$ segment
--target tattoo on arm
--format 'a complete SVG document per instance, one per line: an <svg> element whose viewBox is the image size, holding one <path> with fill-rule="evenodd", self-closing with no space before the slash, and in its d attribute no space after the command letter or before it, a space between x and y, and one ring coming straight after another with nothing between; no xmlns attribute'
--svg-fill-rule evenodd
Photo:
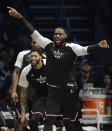
<svg viewBox="0 0 112 131"><path fill-rule="evenodd" d="M26 107L27 99L27 88L21 87L21 97L20 101L21 109L21 114L25 114Z"/></svg>
<svg viewBox="0 0 112 131"><path fill-rule="evenodd" d="M16 91L16 90L18 83L20 72L21 69L17 67L16 66L13 72L12 81L12 89Z"/></svg>

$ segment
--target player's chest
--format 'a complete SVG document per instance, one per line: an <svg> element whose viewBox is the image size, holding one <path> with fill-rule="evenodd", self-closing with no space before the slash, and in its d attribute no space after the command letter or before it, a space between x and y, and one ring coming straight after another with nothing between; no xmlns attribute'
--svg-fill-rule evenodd
<svg viewBox="0 0 112 131"><path fill-rule="evenodd" d="M62 48L56 49L58 48L51 48L50 51L50 55L53 60L60 61L68 61L69 59L70 57L71 59L72 54L69 48Z"/></svg>

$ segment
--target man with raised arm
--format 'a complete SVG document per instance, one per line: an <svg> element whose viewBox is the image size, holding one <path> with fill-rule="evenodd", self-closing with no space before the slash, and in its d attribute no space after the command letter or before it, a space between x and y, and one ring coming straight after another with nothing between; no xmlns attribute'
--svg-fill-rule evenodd
<svg viewBox="0 0 112 131"><path fill-rule="evenodd" d="M9 14L14 17L15 17L20 20L23 25L25 26L26 30L30 33L31 37L35 39L37 43L39 43L41 47L45 49L47 58L47 65L46 63L47 69L47 77L49 88L46 109L46 122L44 127L44 131L53 131L53 127L52 126L56 118L56 117L61 116L63 117L64 124L66 129L66 131L82 131L82 128L78 120L78 114L80 109L79 90L77 86L73 69L74 69L74 61L76 61L77 57L80 56L87 55L96 51L101 48L109 48L109 46L106 41L107 40L103 40L97 44L84 47L74 43L68 43L64 40L67 38L67 34L63 28L59 27L54 30L54 41L49 40L49 39L44 37L27 21L25 19L18 11L13 8L9 7L7 7L9 10ZM59 113L62 112L62 114Z"/></svg>

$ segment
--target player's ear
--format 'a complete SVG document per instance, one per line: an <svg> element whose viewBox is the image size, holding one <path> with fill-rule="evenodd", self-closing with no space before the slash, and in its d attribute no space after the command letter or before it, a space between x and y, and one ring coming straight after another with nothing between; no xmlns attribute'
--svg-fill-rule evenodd
<svg viewBox="0 0 112 131"><path fill-rule="evenodd" d="M67 38L67 34L65 34L65 38Z"/></svg>
<svg viewBox="0 0 112 131"><path fill-rule="evenodd" d="M64 36L66 40L67 37L67 34L65 32Z"/></svg>
<svg viewBox="0 0 112 131"><path fill-rule="evenodd" d="M40 59L42 59L42 56L40 56Z"/></svg>

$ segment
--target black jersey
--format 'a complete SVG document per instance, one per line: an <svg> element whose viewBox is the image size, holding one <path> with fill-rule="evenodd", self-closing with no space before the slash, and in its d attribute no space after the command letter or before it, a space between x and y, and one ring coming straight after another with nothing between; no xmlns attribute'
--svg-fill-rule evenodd
<svg viewBox="0 0 112 131"><path fill-rule="evenodd" d="M45 49L47 58L47 79L49 84L56 85L61 85L65 84L69 86L70 85L75 82L74 63L77 57L80 56L86 55L88 54L87 50L88 46L84 47L74 43L63 43L63 45L57 46L56 46L54 42L53 42L47 38L43 37L36 29L31 35L36 41L36 42L40 44L41 47Z"/></svg>
<svg viewBox="0 0 112 131"><path fill-rule="evenodd" d="M35 88L35 89L39 96L40 94L41 96L43 95L47 95L47 91L46 80L46 67L43 63L43 67L42 65L41 69L37 70L33 68L32 68L31 64L27 66L22 70L20 77L19 84L21 87L27 88L29 86L33 88Z"/></svg>
<svg viewBox="0 0 112 131"><path fill-rule="evenodd" d="M56 85L65 84L73 82L75 82L74 64L74 60L75 61L77 57L76 55L69 46L67 48L64 44L64 46L60 48L60 46L58 47L56 47L54 43L52 43L46 46L48 47L45 48L46 52L46 55L50 57L47 57L47 75L48 81L49 83L54 85L54 84Z"/></svg>

